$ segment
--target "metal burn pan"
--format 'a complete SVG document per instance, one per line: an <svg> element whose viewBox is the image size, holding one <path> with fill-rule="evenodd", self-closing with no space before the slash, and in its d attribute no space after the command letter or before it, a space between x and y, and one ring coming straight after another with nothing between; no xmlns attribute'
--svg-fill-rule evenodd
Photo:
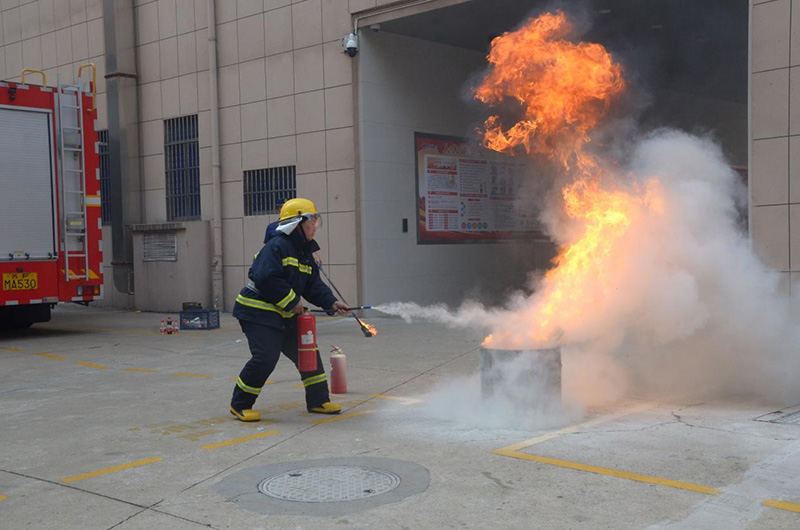
<svg viewBox="0 0 800 530"><path fill-rule="evenodd" d="M539 394L558 401L561 401L561 347L542 349L513 350L481 347L480 352L480 359L479 366L481 385L481 394L484 399L490 398L504 390L509 390L513 392L515 386L535 386L540 390Z"/></svg>

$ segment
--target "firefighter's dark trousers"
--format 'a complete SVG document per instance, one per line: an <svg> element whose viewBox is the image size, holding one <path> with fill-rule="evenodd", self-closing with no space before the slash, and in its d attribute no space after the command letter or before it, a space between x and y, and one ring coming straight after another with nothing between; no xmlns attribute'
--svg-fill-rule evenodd
<svg viewBox="0 0 800 530"><path fill-rule="evenodd" d="M275 367L282 351L297 367L298 361L297 328L295 319L285 321L285 331L247 321L240 320L241 327L247 338L252 357L245 365L240 374L233 393L231 405L236 410L252 409L254 403ZM326 402L330 401L327 380L319 353L317 351L317 370L312 372L299 372L305 388L307 408L316 407Z"/></svg>

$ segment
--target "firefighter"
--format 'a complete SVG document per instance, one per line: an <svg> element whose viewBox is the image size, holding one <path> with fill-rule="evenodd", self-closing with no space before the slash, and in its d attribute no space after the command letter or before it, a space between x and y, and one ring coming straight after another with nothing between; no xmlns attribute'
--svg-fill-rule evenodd
<svg viewBox="0 0 800 530"><path fill-rule="evenodd" d="M238 377L231 401L230 412L241 421L258 421L261 416L251 408L274 368L282 351L296 366L298 365L297 316L303 312L301 297L318 306L341 315L348 313L347 305L335 298L328 286L322 282L313 255L320 247L313 238L322 219L311 200L302 198L288 200L282 207L276 232L255 256L248 274L249 281L237 296L233 312L247 338L252 357L245 365ZM337 414L341 412L341 406L330 402L327 380L319 353L317 353L317 371L300 373L305 390L307 410L312 413Z"/></svg>

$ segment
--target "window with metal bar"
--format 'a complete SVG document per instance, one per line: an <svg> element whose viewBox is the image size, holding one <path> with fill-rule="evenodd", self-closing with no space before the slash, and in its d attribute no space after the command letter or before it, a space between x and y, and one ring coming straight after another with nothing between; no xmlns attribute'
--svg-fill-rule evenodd
<svg viewBox="0 0 800 530"><path fill-rule="evenodd" d="M111 221L110 188L110 164L108 142L108 130L99 130L98 135L99 171L100 177L101 199L101 217L103 225L109 225Z"/></svg>
<svg viewBox="0 0 800 530"><path fill-rule="evenodd" d="M296 166L278 167L244 171L243 187L244 193L244 212L245 216L261 215L278 213L282 205L285 201L296 197Z"/></svg>
<svg viewBox="0 0 800 530"><path fill-rule="evenodd" d="M198 120L197 114L164 120L165 162L167 213L168 221L192 220L200 218L200 182Z"/></svg>

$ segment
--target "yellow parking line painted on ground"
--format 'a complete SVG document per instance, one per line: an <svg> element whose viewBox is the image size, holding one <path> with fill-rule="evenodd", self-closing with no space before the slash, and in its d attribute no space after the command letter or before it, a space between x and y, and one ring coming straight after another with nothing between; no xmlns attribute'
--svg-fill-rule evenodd
<svg viewBox="0 0 800 530"><path fill-rule="evenodd" d="M633 473L550 458L520 452L520 450L580 429L600 424L650 408L653 404L642 404L616 413L600 417L533 438L493 451L493 454L519 459L534 461L566 468L632 480L699 492L711 495L715 495L721 493L718 489L691 483Z"/></svg>
<svg viewBox="0 0 800 530"><path fill-rule="evenodd" d="M37 353L35 355L52 359L59 360L65 360L65 358L61 356L53 354L43 353Z"/></svg>
<svg viewBox="0 0 800 530"><path fill-rule="evenodd" d="M76 363L85 366L101 370L105 370L110 369L109 367L83 361L76 361Z"/></svg>
<svg viewBox="0 0 800 530"><path fill-rule="evenodd" d="M493 451L493 454L510 457L518 459L528 460L561 467L615 477L635 481L648 483L704 493L710 495L715 495L721 493L718 489L686 482L644 475L618 470L588 465L513 451L500 450Z"/></svg>
<svg viewBox="0 0 800 530"><path fill-rule="evenodd" d="M765 507L766 506L788 511L796 512L800 513L800 505L784 501L774 500L767 500L762 503Z"/></svg>
<svg viewBox="0 0 800 530"><path fill-rule="evenodd" d="M280 433L280 431L275 430L271 431L266 431L244 437L232 439L212 444L200 446L199 448L203 450L211 450L223 447L237 444L269 436Z"/></svg>
<svg viewBox="0 0 800 530"><path fill-rule="evenodd" d="M332 416L328 418L312 421L310 423L315 425L328 423L338 421L372 413L375 411L373 410L366 410L364 411L355 412L349 413Z"/></svg>
<svg viewBox="0 0 800 530"><path fill-rule="evenodd" d="M192 377L205 378L209 378L213 377L211 375L203 374L186 373L182 372L171 373L170 375L182 377Z"/></svg>
<svg viewBox="0 0 800 530"><path fill-rule="evenodd" d="M154 457L152 458L144 459L116 466L90 472L60 479L63 482L74 482L114 472L141 466L161 461L163 459L159 457Z"/></svg>
<svg viewBox="0 0 800 530"><path fill-rule="evenodd" d="M17 347L0 346L0 350L5 350L15 352L22 352L25 350Z"/></svg>
<svg viewBox="0 0 800 530"><path fill-rule="evenodd" d="M153 373L157 373L158 371L153 369L133 368L125 368L122 370L136 372Z"/></svg>
<svg viewBox="0 0 800 530"><path fill-rule="evenodd" d="M423 400L415 398L410 398L394 396L383 394L369 394L370 397L398 401L406 405L415 404L423 402Z"/></svg>

